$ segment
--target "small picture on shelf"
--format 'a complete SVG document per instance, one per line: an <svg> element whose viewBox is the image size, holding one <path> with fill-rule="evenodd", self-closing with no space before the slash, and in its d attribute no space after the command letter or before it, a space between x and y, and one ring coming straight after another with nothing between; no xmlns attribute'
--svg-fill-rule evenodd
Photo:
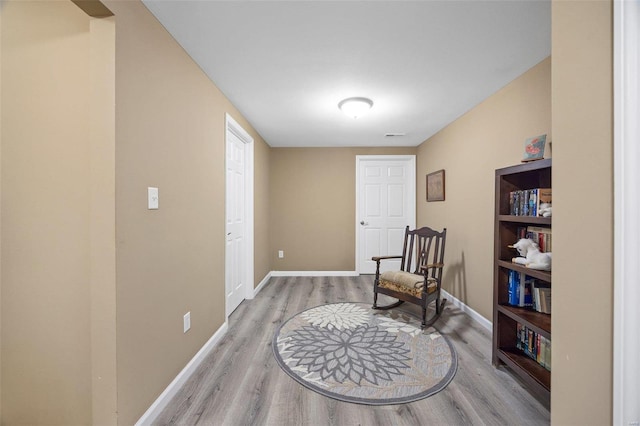
<svg viewBox="0 0 640 426"><path fill-rule="evenodd" d="M525 142L524 158L523 156L522 162L526 162L543 159L544 157L544 151L546 139L546 134L527 139Z"/></svg>

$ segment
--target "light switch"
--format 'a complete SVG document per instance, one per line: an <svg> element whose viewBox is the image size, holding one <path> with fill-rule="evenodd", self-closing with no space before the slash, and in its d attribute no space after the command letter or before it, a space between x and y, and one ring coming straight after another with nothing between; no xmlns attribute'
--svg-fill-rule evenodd
<svg viewBox="0 0 640 426"><path fill-rule="evenodd" d="M191 326L190 315L190 311L183 316L183 333L185 333L189 330Z"/></svg>
<svg viewBox="0 0 640 426"><path fill-rule="evenodd" d="M148 187L148 209L159 209L159 192L157 187Z"/></svg>

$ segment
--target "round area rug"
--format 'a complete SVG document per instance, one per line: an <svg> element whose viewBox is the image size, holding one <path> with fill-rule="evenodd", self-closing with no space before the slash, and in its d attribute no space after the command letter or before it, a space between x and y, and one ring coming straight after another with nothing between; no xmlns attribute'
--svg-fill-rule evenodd
<svg viewBox="0 0 640 426"><path fill-rule="evenodd" d="M412 402L432 395L445 388L455 375L457 368L456 352L448 339L433 328L420 329L420 319L399 310L372 310L369 305L360 303L336 303L323 305L300 312L285 322L275 334L272 345L275 357L281 368L294 379L306 387L326 396L343 401L372 405L398 404Z"/></svg>

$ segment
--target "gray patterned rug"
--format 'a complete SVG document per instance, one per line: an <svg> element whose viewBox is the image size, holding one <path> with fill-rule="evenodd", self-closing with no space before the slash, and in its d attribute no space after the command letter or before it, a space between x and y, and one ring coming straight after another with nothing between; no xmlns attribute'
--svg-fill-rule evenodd
<svg viewBox="0 0 640 426"><path fill-rule="evenodd" d="M300 312L284 323L275 334L273 341L274 355L281 368L294 379L306 387L326 396L343 401L372 405L398 404L412 402L432 395L445 388L455 375L457 368L457 356L451 343L434 328L420 329L420 320L399 310L380 311L371 309L370 305L359 303L337 303L323 305Z"/></svg>

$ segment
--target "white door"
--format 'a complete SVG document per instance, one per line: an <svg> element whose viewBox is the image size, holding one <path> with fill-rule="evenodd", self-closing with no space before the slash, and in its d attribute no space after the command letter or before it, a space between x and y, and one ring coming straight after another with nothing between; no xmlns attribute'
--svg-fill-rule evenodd
<svg viewBox="0 0 640 426"><path fill-rule="evenodd" d="M244 215L245 183L244 144L233 132L227 132L226 139L226 229L226 309L227 315L233 312L245 297L244 284L245 274L244 267L245 263L244 258L245 230Z"/></svg>
<svg viewBox="0 0 640 426"><path fill-rule="evenodd" d="M253 138L227 113L226 118L225 166L226 170L226 213L225 220L226 230L225 275L225 313L227 318L245 298L253 298L254 294L254 253L253 235L254 229L253 199L254 195L253 176Z"/></svg>
<svg viewBox="0 0 640 426"><path fill-rule="evenodd" d="M357 191L356 210L357 214L356 233L357 240L356 244L358 272L362 274L375 274L376 263L370 259L374 256L395 255L402 255L404 233L406 227L415 228L415 188L416 184L415 173L415 156L357 156ZM381 265L381 271L399 269L400 261L384 261Z"/></svg>

